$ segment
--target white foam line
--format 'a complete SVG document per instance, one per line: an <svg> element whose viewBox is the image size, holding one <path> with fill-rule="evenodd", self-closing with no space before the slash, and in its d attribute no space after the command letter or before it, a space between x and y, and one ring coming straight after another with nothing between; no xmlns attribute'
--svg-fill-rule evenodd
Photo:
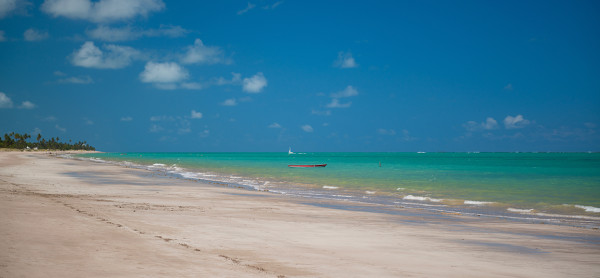
<svg viewBox="0 0 600 278"><path fill-rule="evenodd" d="M526 214L531 214L533 213L533 209L521 209L511 208L507 208L507 211L519 213Z"/></svg>
<svg viewBox="0 0 600 278"><path fill-rule="evenodd" d="M583 209L587 212L600 213L600 208L595 207L591 206L575 205L573 206L582 209Z"/></svg>
<svg viewBox="0 0 600 278"><path fill-rule="evenodd" d="M437 202L441 202L444 200L442 199L434 199L434 198L419 196L407 195L402 198L405 200L409 200L422 201Z"/></svg>
<svg viewBox="0 0 600 278"><path fill-rule="evenodd" d="M465 200L464 203L466 205L471 205L480 206L494 204L494 202L478 201Z"/></svg>

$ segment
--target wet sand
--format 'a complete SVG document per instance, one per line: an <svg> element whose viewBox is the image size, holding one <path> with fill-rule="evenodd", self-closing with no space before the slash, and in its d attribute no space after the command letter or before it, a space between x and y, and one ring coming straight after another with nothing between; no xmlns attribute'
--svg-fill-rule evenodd
<svg viewBox="0 0 600 278"><path fill-rule="evenodd" d="M599 230L565 226L516 222L499 219L439 214L399 208L384 208L354 203L303 199L160 176L148 171L92 162L52 157L42 153L14 152L0 152L0 273L0 277L90 277L109 276L144 277L153 276L176 277L600 277L600 234Z"/></svg>

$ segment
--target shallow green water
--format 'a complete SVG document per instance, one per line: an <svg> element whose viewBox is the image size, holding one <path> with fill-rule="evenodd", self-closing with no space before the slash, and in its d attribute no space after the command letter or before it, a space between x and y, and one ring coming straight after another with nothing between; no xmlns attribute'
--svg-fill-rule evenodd
<svg viewBox="0 0 600 278"><path fill-rule="evenodd" d="M493 202L505 208L532 209L543 212L600 216L600 153L309 153L303 154L267 153L103 153L82 155L112 161L126 161L142 165L164 164L166 168L192 178L217 179L243 183L251 180L253 184L268 186L275 184L283 184L310 189L323 188L364 192L394 196L400 199L430 202L444 202L448 204L463 204L463 201ZM316 164L327 163L325 168L300 169L287 167L288 164ZM328 190L333 194L337 190Z"/></svg>

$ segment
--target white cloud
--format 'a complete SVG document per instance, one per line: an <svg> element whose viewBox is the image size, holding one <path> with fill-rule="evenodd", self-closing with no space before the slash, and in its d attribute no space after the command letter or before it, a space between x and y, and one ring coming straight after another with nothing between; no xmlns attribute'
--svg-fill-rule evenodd
<svg viewBox="0 0 600 278"><path fill-rule="evenodd" d="M28 28L24 33L24 39L27 41L39 41L47 39L49 36L48 32L44 31L39 31L35 29L31 28Z"/></svg>
<svg viewBox="0 0 600 278"><path fill-rule="evenodd" d="M20 106L17 108L22 109L33 109L37 107L38 106L33 103L29 101L25 101L23 102L22 102Z"/></svg>
<svg viewBox="0 0 600 278"><path fill-rule="evenodd" d="M244 78L243 81L243 91L251 93L257 93L261 92L263 88L267 86L267 80L264 76L262 72L259 72L253 76L249 78Z"/></svg>
<svg viewBox="0 0 600 278"><path fill-rule="evenodd" d="M524 119L522 115L518 115L514 117L513 117L509 115L504 120L504 124L506 129L514 129L523 128L528 125L530 124L530 120Z"/></svg>
<svg viewBox="0 0 600 278"><path fill-rule="evenodd" d="M192 110L191 113L191 118L194 119L201 119L203 116L204 115L200 112L198 112L194 110Z"/></svg>
<svg viewBox="0 0 600 278"><path fill-rule="evenodd" d="M45 0L40 9L54 17L65 17L71 19L77 19L86 20L94 22L110 22L127 20L139 16L147 16L148 14L162 10L165 6L162 0L129 0L125 1L115 0L103 0L92 2L89 0Z"/></svg>
<svg viewBox="0 0 600 278"><path fill-rule="evenodd" d="M348 108L351 106L352 102L341 103L339 99L342 98L346 98L356 96L359 94L357 90L353 87L349 85L342 91L336 93L332 93L331 95L332 99L330 103L326 105L326 107L331 108Z"/></svg>
<svg viewBox="0 0 600 278"><path fill-rule="evenodd" d="M60 79L57 81L60 83L82 84L89 84L93 83L93 79L89 76L84 76L80 77L71 77Z"/></svg>
<svg viewBox="0 0 600 278"><path fill-rule="evenodd" d="M504 88L506 90L512 91L513 89L513 87L511 83L507 84Z"/></svg>
<svg viewBox="0 0 600 278"><path fill-rule="evenodd" d="M274 3L269 5L270 4L268 4L264 6L263 5L263 9L267 10L272 9L274 9L283 3L283 1L278 1Z"/></svg>
<svg viewBox="0 0 600 278"><path fill-rule="evenodd" d="M186 134L191 132L191 128L189 127L185 127L183 128L179 128L177 132L178 134L183 135L181 134Z"/></svg>
<svg viewBox="0 0 600 278"><path fill-rule="evenodd" d="M2 30L0 30L0 42L6 41L5 34L6 33Z"/></svg>
<svg viewBox="0 0 600 278"><path fill-rule="evenodd" d="M271 124L267 127L270 128L281 128L281 125L276 122L275 122Z"/></svg>
<svg viewBox="0 0 600 278"><path fill-rule="evenodd" d="M342 91L335 93L331 94L331 97L334 98L342 98L356 96L358 95L358 91L352 86L349 85Z"/></svg>
<svg viewBox="0 0 600 278"><path fill-rule="evenodd" d="M0 92L0 108L12 108L13 104L12 100L2 92Z"/></svg>
<svg viewBox="0 0 600 278"><path fill-rule="evenodd" d="M498 125L496 120L490 117L488 117L485 122L479 123L478 123L474 121L468 121L467 123L463 124L463 126L467 131L472 132L486 130L490 130L495 129L499 126Z"/></svg>
<svg viewBox="0 0 600 278"><path fill-rule="evenodd" d="M129 121L133 121L133 118L129 116L124 116L126 117L121 117L120 121L129 122Z"/></svg>
<svg viewBox="0 0 600 278"><path fill-rule="evenodd" d="M175 83L187 79L189 75L186 69L173 62L158 63L152 62L148 62L145 67L144 71L140 74L140 78L142 82L149 83Z"/></svg>
<svg viewBox="0 0 600 278"><path fill-rule="evenodd" d="M58 125L57 123L55 126L56 129L62 132L66 132L67 129Z"/></svg>
<svg viewBox="0 0 600 278"><path fill-rule="evenodd" d="M181 62L185 64L212 64L223 63L227 64L231 62L224 58L223 51L219 47L213 46L208 46L204 45L200 39L196 39L193 46L187 47L187 51L181 58Z"/></svg>
<svg viewBox="0 0 600 278"><path fill-rule="evenodd" d="M237 12L238 15L240 15L245 13L254 8L255 8L256 5L249 2L248 3L248 4L246 8Z"/></svg>
<svg viewBox="0 0 600 278"><path fill-rule="evenodd" d="M486 118L486 123L482 123L482 127L486 130L489 130L497 128L498 125L496 120L490 117Z"/></svg>
<svg viewBox="0 0 600 278"><path fill-rule="evenodd" d="M225 106L236 106L237 104L237 102L235 98L230 98L232 99L227 99L223 102L221 104Z"/></svg>
<svg viewBox="0 0 600 278"><path fill-rule="evenodd" d="M381 135L396 135L396 134L395 130L391 129L385 129L381 128L377 130L377 133Z"/></svg>
<svg viewBox="0 0 600 278"><path fill-rule="evenodd" d="M71 55L71 63L77 66L89 68L108 69L114 69L126 67L130 64L132 60L141 56L140 52L130 47L114 45L104 45L105 53L99 48L95 46L93 42L87 41L77 50Z"/></svg>
<svg viewBox="0 0 600 278"><path fill-rule="evenodd" d="M93 121L87 118L83 118L84 123L87 125L93 125L94 123Z"/></svg>
<svg viewBox="0 0 600 278"><path fill-rule="evenodd" d="M205 88L205 85L202 84L197 82L186 82L181 84L181 88L192 90L201 90Z"/></svg>
<svg viewBox="0 0 600 278"><path fill-rule="evenodd" d="M339 102L339 99L335 98L334 97L330 103L325 106L328 108L348 108L351 106L352 102L342 103Z"/></svg>
<svg viewBox="0 0 600 278"><path fill-rule="evenodd" d="M0 0L0 19L1 19L10 14L14 12L19 13L27 14L27 7L31 5L31 3L27 1L21 0Z"/></svg>
<svg viewBox="0 0 600 278"><path fill-rule="evenodd" d="M164 128L156 124L153 124L149 130L150 132L155 133L159 132L164 130Z"/></svg>
<svg viewBox="0 0 600 278"><path fill-rule="evenodd" d="M103 25L99 25L96 29L86 30L86 34L91 38L101 40L114 42L115 41L119 41L134 40L142 36L141 34L133 31L130 27L116 28L112 28L108 26Z"/></svg>
<svg viewBox="0 0 600 278"><path fill-rule="evenodd" d="M335 67L344 68L354 68L358 66L358 64L356 64L355 60L350 52L344 53L345 52L340 52L339 51L337 60L333 63Z"/></svg>
<svg viewBox="0 0 600 278"><path fill-rule="evenodd" d="M112 27L104 25L99 25L94 29L86 30L86 34L91 38L100 40L113 42L135 40L144 37L160 37L164 36L169 37L181 37L188 33L189 31L179 26L167 25L160 25L160 29L150 29L146 30L140 29L135 29L130 26L118 27Z"/></svg>
<svg viewBox="0 0 600 278"><path fill-rule="evenodd" d="M311 133L315 130L311 127L313 126L308 125L305 125L301 126L301 129L306 132L309 133Z"/></svg>
<svg viewBox="0 0 600 278"><path fill-rule="evenodd" d="M16 0L0 0L0 18L2 18L4 17L12 11L16 9L17 5Z"/></svg>
<svg viewBox="0 0 600 278"><path fill-rule="evenodd" d="M241 74L239 73L232 72L232 78L230 79L226 79L222 77L219 77L215 82L216 85L222 85L237 84L241 82Z"/></svg>

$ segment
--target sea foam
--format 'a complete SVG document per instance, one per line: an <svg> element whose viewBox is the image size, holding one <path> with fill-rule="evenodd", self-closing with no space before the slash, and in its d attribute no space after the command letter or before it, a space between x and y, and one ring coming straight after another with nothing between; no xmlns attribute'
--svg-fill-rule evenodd
<svg viewBox="0 0 600 278"><path fill-rule="evenodd" d="M466 205L471 205L480 206L493 204L495 202L478 201L465 200L464 203Z"/></svg>
<svg viewBox="0 0 600 278"><path fill-rule="evenodd" d="M440 199L436 199L428 197L418 196L408 195L403 197L404 200L408 200L423 201L437 202L441 202L444 200Z"/></svg>
<svg viewBox="0 0 600 278"><path fill-rule="evenodd" d="M511 208L507 208L508 211L518 213L533 213L533 209L521 209Z"/></svg>
<svg viewBox="0 0 600 278"><path fill-rule="evenodd" d="M586 210L584 211L589 212L600 213L600 208L595 207L591 206L575 205L573 206L579 208Z"/></svg>

